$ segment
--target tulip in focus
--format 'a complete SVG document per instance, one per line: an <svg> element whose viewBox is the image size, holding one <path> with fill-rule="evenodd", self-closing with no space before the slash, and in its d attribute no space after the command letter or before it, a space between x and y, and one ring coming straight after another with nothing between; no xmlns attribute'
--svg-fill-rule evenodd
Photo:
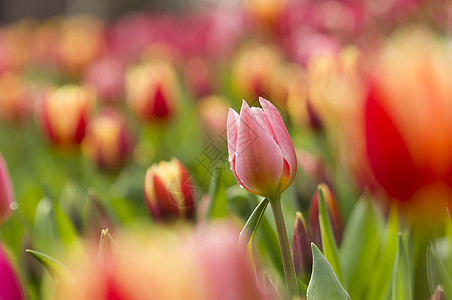
<svg viewBox="0 0 452 300"><path fill-rule="evenodd" d="M48 137L52 143L61 146L72 146L80 143L85 135L86 124L92 107L95 101L95 94L91 89L84 86L80 86L67 84L55 89L49 89L43 93L38 101L36 108L37 118L44 132Z"/></svg>
<svg viewBox="0 0 452 300"><path fill-rule="evenodd" d="M11 210L10 205L14 200L11 181L7 167L6 163L1 154L0 155L0 225L10 216Z"/></svg>
<svg viewBox="0 0 452 300"><path fill-rule="evenodd" d="M343 227L341 215L340 215L335 197L329 187L325 184L320 184L319 186L322 190L327 210L329 216L335 239L337 245L340 245L342 238ZM312 237L312 241L317 245L321 245L321 237L319 219L319 193L318 188L312 198L309 212L309 216L310 230Z"/></svg>
<svg viewBox="0 0 452 300"><path fill-rule="evenodd" d="M4 249L0 243L0 299L5 300L20 300L25 299L20 283L19 279Z"/></svg>
<svg viewBox="0 0 452 300"><path fill-rule="evenodd" d="M445 206L452 203L452 59L447 42L425 29L400 30L391 36L382 51L377 64L370 91L367 97L363 111L365 119L364 133L365 149L372 173L377 183L386 193L391 203L397 204L410 220L418 223L423 220L422 224L440 220L447 216Z"/></svg>
<svg viewBox="0 0 452 300"><path fill-rule="evenodd" d="M194 214L194 206L195 196L189 173L178 159L172 159L170 162L162 161L158 164L154 164L147 170L144 181L144 195L146 203L150 213L155 220L159 220L163 218L192 218Z"/></svg>
<svg viewBox="0 0 452 300"><path fill-rule="evenodd" d="M162 61L143 64L133 67L127 71L126 78L126 96L128 103L131 108L139 117L145 121L151 121L167 119L175 113L179 99L178 84L177 77L175 71L171 65Z"/></svg>
<svg viewBox="0 0 452 300"><path fill-rule="evenodd" d="M229 110L227 125L227 133L229 160L232 171L240 186L253 193L261 196L268 197L279 195L288 188L294 179L297 168L297 163L295 151L290 137L281 116L276 108L268 101L262 98L258 98L263 109L255 107L250 108L247 103L243 101L239 116L233 109Z"/></svg>
<svg viewBox="0 0 452 300"><path fill-rule="evenodd" d="M131 134L126 126L126 122L123 116L117 111L111 108L107 108L89 122L86 131L86 135L82 143L82 149L84 154L89 157L92 161L96 162L99 167L104 168L112 168L117 167L124 163L128 156L130 155L132 148Z"/></svg>

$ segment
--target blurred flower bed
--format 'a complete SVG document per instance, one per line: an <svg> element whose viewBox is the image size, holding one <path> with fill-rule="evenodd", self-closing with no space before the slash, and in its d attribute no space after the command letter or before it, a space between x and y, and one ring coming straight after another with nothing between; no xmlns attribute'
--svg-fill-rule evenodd
<svg viewBox="0 0 452 300"><path fill-rule="evenodd" d="M0 27L0 299L292 299L401 299L452 299L452 215L447 214L452 208L452 3L445 1L400 0L384 1L343 1L251 0L238 4L211 5L179 14L135 13L108 21L89 16L70 16L41 20L26 19ZM274 197L280 196L296 274L296 294L290 287L279 231L267 203L275 214Z"/></svg>

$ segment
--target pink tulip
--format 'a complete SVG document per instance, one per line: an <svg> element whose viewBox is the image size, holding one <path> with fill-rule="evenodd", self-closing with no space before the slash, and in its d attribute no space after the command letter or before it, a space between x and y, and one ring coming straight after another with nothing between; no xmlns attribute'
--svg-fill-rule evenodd
<svg viewBox="0 0 452 300"><path fill-rule="evenodd" d="M20 300L24 299L19 280L4 250L0 244L0 299L7 300Z"/></svg>
<svg viewBox="0 0 452 300"><path fill-rule="evenodd" d="M11 212L10 205L13 200L13 195L11 182L9 174L7 168L6 164L1 154L0 155L0 224L4 222L7 219Z"/></svg>
<svg viewBox="0 0 452 300"><path fill-rule="evenodd" d="M262 109L255 107L250 108L247 103L243 101L239 116L233 109L229 110L227 125L227 132L228 148L230 165L234 175L238 181L240 186L255 194L267 197L275 196L280 194L287 189L294 179L297 167L297 163L295 151L290 137L283 121L277 109L268 101L260 97L259 99Z"/></svg>

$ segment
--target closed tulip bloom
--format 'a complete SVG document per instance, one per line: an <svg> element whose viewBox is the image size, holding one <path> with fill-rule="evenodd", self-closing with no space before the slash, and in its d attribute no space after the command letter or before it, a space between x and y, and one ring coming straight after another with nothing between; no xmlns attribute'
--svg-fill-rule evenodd
<svg viewBox="0 0 452 300"><path fill-rule="evenodd" d="M8 170L5 161L0 153L0 224L4 222L7 219L11 212L10 205L13 201L13 195L11 182Z"/></svg>
<svg viewBox="0 0 452 300"><path fill-rule="evenodd" d="M189 173L182 164L177 159L173 159L169 162L163 161L150 167L146 173L144 183L144 195L147 206L153 218L157 220L164 218L185 218L189 218L193 217L194 211L194 197L193 188Z"/></svg>
<svg viewBox="0 0 452 300"><path fill-rule="evenodd" d="M238 181L240 186L253 193L262 196L269 197L280 195L293 181L296 173L297 163L295 151L289 135L281 116L276 108L268 101L262 98L258 98L263 109L255 107L250 108L247 103L243 101L239 116L233 109L229 110L227 125L227 133L229 160L233 174Z"/></svg>
<svg viewBox="0 0 452 300"><path fill-rule="evenodd" d="M335 197L329 187L325 184L320 184L324 197L327 210L330 220L332 226L333 232L337 246L338 244L339 246L342 240L343 227L341 215L340 215ZM318 204L319 200L319 192L317 189L312 198L309 213L310 229L312 236L312 241L317 245L321 245L321 237L319 219L319 208Z"/></svg>
<svg viewBox="0 0 452 300"><path fill-rule="evenodd" d="M95 100L95 95L92 89L82 86L68 84L56 89L44 92L39 101L36 108L37 117L41 125L44 132L53 143L62 146L68 146L80 143L85 135L86 124L92 107Z"/></svg>
<svg viewBox="0 0 452 300"><path fill-rule="evenodd" d="M310 273L312 266L312 254L310 245L312 241L311 235L306 224L306 222L303 216L300 212L296 212L296 217L294 229L292 248L294 264L296 272L300 275L304 273Z"/></svg>
<svg viewBox="0 0 452 300"><path fill-rule="evenodd" d="M107 108L89 122L87 129L86 135L83 141L82 147L83 153L96 163L100 168L112 168L120 166L127 158L131 152L132 148L131 139L131 135L126 125L125 119L123 117L119 112L111 108Z"/></svg>
<svg viewBox="0 0 452 300"><path fill-rule="evenodd" d="M20 283L16 273L12 266L10 261L7 255L0 244L0 299L5 300L20 300L24 299L24 297Z"/></svg>
<svg viewBox="0 0 452 300"><path fill-rule="evenodd" d="M126 95L127 101L132 110L144 121L152 121L166 119L174 114L177 108L178 94L178 83L175 71L171 65L163 61L159 61L136 66L128 70L126 76Z"/></svg>

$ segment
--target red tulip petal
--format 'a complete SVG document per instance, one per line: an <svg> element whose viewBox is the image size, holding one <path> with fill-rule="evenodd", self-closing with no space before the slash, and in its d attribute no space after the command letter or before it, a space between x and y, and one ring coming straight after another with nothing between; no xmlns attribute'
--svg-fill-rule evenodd
<svg viewBox="0 0 452 300"><path fill-rule="evenodd" d="M269 133L258 121L245 101L243 101L240 114L240 119L238 127L237 144L237 149L235 157L235 168L238 177L243 183L244 187L253 192L261 195L270 196L278 192L284 162L281 150Z"/></svg>

